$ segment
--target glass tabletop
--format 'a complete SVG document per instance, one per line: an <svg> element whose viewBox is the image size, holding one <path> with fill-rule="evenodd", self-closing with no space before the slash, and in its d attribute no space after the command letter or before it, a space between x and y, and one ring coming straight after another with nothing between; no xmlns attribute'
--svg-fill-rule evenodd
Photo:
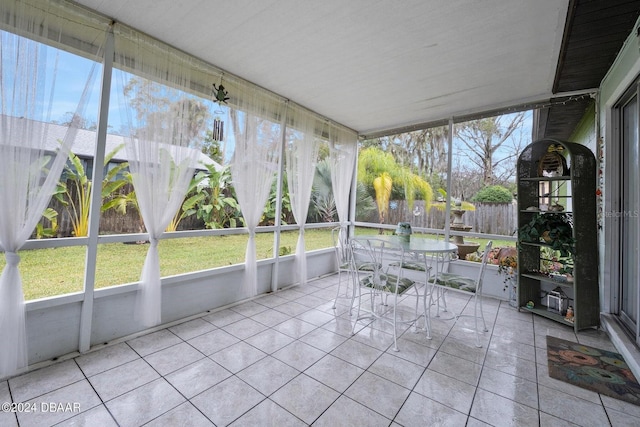
<svg viewBox="0 0 640 427"><path fill-rule="evenodd" d="M426 237L422 237L412 234L407 242L407 238L394 235L358 235L354 237L357 239L376 240L388 242L402 246L405 251L424 253L444 253L457 251L457 246L453 243L443 241L439 241L435 239Z"/></svg>

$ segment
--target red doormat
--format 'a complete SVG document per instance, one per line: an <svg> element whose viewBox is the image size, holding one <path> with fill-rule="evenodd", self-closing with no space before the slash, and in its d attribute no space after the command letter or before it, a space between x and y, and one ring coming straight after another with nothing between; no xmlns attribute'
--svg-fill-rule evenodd
<svg viewBox="0 0 640 427"><path fill-rule="evenodd" d="M640 406L640 386L633 374L620 354L613 352L595 348L564 340L547 335L548 368L550 377L614 398L635 404Z"/></svg>

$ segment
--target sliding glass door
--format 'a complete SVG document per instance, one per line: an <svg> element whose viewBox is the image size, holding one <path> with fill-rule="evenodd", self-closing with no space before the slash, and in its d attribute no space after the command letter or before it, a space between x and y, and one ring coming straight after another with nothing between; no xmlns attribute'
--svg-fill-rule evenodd
<svg viewBox="0 0 640 427"><path fill-rule="evenodd" d="M639 224L640 204L640 166L639 129L638 83L623 96L617 107L619 129L620 153L619 198L620 208L616 215L619 219L619 236L620 240L619 255L619 285L618 314L621 320L629 329L638 340L638 316L640 301L639 297L640 245L640 228Z"/></svg>

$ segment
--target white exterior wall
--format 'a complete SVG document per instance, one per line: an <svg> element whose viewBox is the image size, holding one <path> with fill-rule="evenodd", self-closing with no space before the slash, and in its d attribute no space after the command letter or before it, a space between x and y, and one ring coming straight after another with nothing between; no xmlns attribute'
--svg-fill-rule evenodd
<svg viewBox="0 0 640 427"><path fill-rule="evenodd" d="M616 209L613 205L613 198L617 196L619 190L613 187L615 180L611 178L618 169L618 147L615 147L615 136L612 121L612 111L614 105L629 86L640 74L640 59L639 42L635 29L629 36L615 62L601 83L599 99L599 134L602 139L602 150L604 157L602 169L604 184L602 213L609 212ZM618 226L618 219L614 216L603 215L602 226L599 237L600 255L600 281L602 290L601 297L602 312L611 313L614 309L615 304L611 294L612 288L611 284L613 280L617 280L612 273L612 266L616 261L615 254L619 245L615 238L614 231Z"/></svg>
<svg viewBox="0 0 640 427"><path fill-rule="evenodd" d="M617 286L618 276L617 269L619 241L616 230L619 226L617 215L606 215L607 212L612 212L618 209L614 202L619 195L615 175L618 171L620 150L616 145L615 125L613 121L613 107L627 89L640 74L640 46L636 30L639 20L629 36L614 63L601 83L599 93L594 135L596 144L596 152L600 152L602 160L600 164L602 189L603 196L600 211L602 227L599 231L599 249L601 313L602 326L608 333L613 343L624 358L636 376L640 375L640 352L636 343L631 340L612 314L617 312ZM583 133L582 138L589 138Z"/></svg>
<svg viewBox="0 0 640 427"><path fill-rule="evenodd" d="M610 313L614 310L611 292L612 272L610 267L616 260L612 258L612 254L617 250L618 245L611 232L618 227L616 216L606 216L603 212L612 211L612 199L617 193L617 189L613 187L612 173L617 173L617 162L615 142L612 126L612 107L640 73L640 43L634 29L629 36L615 62L601 83L597 104L597 112L595 107L590 108L572 134L570 140L587 146L595 153L602 174L603 196L600 213L602 227L599 231L599 248L600 266L599 275L601 311L605 313Z"/></svg>
<svg viewBox="0 0 640 427"><path fill-rule="evenodd" d="M244 279L244 264L230 266L162 278L162 324L153 329L160 329L173 322L240 302L242 298L240 284ZM26 302L26 316L30 370L40 362L47 363L60 357L77 355L80 332L80 318L83 293L62 296ZM91 336L91 346L97 346L147 331L140 329L133 316L138 285L135 283L96 290L95 294ZM337 267L333 248L307 252L309 279L335 272ZM274 259L258 260L258 294L270 293ZM294 284L294 255L279 257L279 288L283 288Z"/></svg>
<svg viewBox="0 0 640 427"><path fill-rule="evenodd" d="M162 278L162 324L153 329L160 329L173 322L193 316L197 316L241 301L238 284L244 279L244 265L236 265ZM30 369L40 362L47 363L60 357L71 357L78 354L82 293L27 302L27 326ZM92 347L114 342L137 334L150 332L140 329L133 320L137 283L118 286L96 290L92 323L91 343ZM335 252L331 248L308 252L308 275L309 279L336 272ZM508 299L508 292L504 292L504 277L498 274L497 266L487 265L485 273L484 295L504 300ZM280 257L278 288L290 287L294 274L294 256ZM263 294L270 291L271 277L274 261L270 259L258 261L259 292ZM480 263L461 261L452 264L449 271L475 277Z"/></svg>

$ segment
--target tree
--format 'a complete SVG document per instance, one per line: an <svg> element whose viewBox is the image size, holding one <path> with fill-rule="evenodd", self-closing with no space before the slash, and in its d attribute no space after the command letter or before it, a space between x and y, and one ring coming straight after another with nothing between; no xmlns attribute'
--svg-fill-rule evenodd
<svg viewBox="0 0 640 427"><path fill-rule="evenodd" d="M516 132L522 127L525 117L525 112L499 116L466 122L456 127L456 136L462 145L461 155L465 157L482 172L482 181L484 185L491 185L497 182L499 178L495 175L499 166L514 161L520 150L521 141Z"/></svg>
<svg viewBox="0 0 640 427"><path fill-rule="evenodd" d="M358 178L369 190L377 202L380 222L383 223L386 219L390 199L401 200L406 200L411 210L416 196L425 201L426 208L428 209L433 198L433 192L429 183L414 173L406 166L399 165L391 154L374 147L370 147L360 151L358 165Z"/></svg>
<svg viewBox="0 0 640 427"><path fill-rule="evenodd" d="M206 104L198 98L192 97L174 99L175 95L171 94L164 85L153 81L136 77L132 77L124 88L124 93L136 113L137 127L143 127L150 123L173 123L177 121L184 127L175 130L176 136L180 135L192 144L199 144L206 138L203 134L207 125L211 120L211 114ZM204 153L210 148L206 144L202 144Z"/></svg>
<svg viewBox="0 0 640 427"><path fill-rule="evenodd" d="M465 200L471 199L484 185L482 172L468 162L464 162L465 159L461 159L459 155L454 158L454 164L452 165L451 178L451 196L458 199Z"/></svg>
<svg viewBox="0 0 640 427"><path fill-rule="evenodd" d="M383 172L373 180L373 186L376 197L376 202L378 206L379 216L379 222L383 225L388 214L392 185L393 182L390 175L387 172Z"/></svg>
<svg viewBox="0 0 640 427"><path fill-rule="evenodd" d="M446 156L446 152L448 137L448 127L436 127L384 137L367 142L362 146L365 148L372 147L377 147L391 154L399 164L407 167L413 172L423 177L429 177L433 175L446 172L447 161Z"/></svg>
<svg viewBox="0 0 640 427"><path fill-rule="evenodd" d="M187 144L181 144L184 145L201 144L204 137L203 133L210 117L210 113L208 107L203 102L198 99L192 98L185 98L171 103L170 104L167 119L181 124L183 129L174 129L174 138L180 136L186 139Z"/></svg>
<svg viewBox="0 0 640 427"><path fill-rule="evenodd" d="M93 120L80 116L73 112L67 112L61 117L61 121L52 121L52 123L57 124L65 126L74 126L79 129L84 129L93 131L97 131L97 123Z"/></svg>

